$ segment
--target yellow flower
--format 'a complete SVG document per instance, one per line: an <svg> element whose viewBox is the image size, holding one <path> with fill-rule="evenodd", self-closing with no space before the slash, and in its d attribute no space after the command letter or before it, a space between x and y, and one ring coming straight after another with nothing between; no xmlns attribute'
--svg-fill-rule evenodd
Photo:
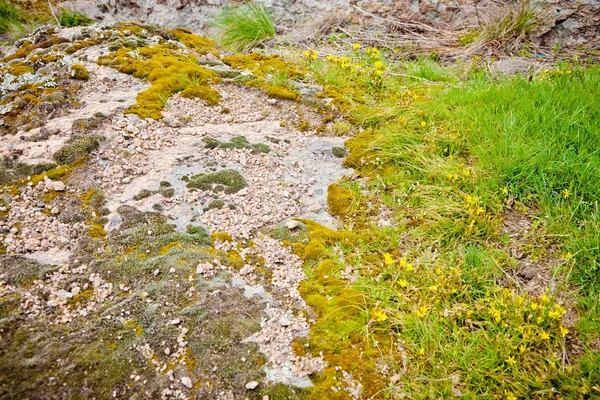
<svg viewBox="0 0 600 400"><path fill-rule="evenodd" d="M422 347L418 350L417 354L420 355L424 355L425 353L425 349Z"/></svg>
<svg viewBox="0 0 600 400"><path fill-rule="evenodd" d="M526 352L527 351L527 347L523 344L522 343L519 347L519 351L522 353Z"/></svg>
<svg viewBox="0 0 600 400"><path fill-rule="evenodd" d="M565 337L569 332L569 330L561 325L560 328L560 332L562 337Z"/></svg>
<svg viewBox="0 0 600 400"><path fill-rule="evenodd" d="M535 311L536 310L540 307L539 306L537 303L533 302L532 302L530 306L531 310Z"/></svg>
<svg viewBox="0 0 600 400"><path fill-rule="evenodd" d="M372 314L374 319L377 321L382 322L386 320L388 318L386 313L382 311L378 310L374 310Z"/></svg>
<svg viewBox="0 0 600 400"><path fill-rule="evenodd" d="M505 392L505 400L517 400L517 398L512 394L506 391Z"/></svg>
<svg viewBox="0 0 600 400"><path fill-rule="evenodd" d="M406 280L401 279L399 280L398 281L398 285L403 288L407 287L408 283Z"/></svg>
<svg viewBox="0 0 600 400"><path fill-rule="evenodd" d="M337 62L338 60L338 58L334 56L330 55L331 56L327 56L326 59L331 62Z"/></svg>
<svg viewBox="0 0 600 400"><path fill-rule="evenodd" d="M518 363L517 362L514 356L509 356L506 360L505 358L505 362L510 365L514 365Z"/></svg>
<svg viewBox="0 0 600 400"><path fill-rule="evenodd" d="M380 61L378 61L374 63L375 70L376 69L383 69L383 63Z"/></svg>
<svg viewBox="0 0 600 400"><path fill-rule="evenodd" d="M417 317L421 317L425 316L427 312L430 309L426 306L422 306L418 308L416 312Z"/></svg>
<svg viewBox="0 0 600 400"><path fill-rule="evenodd" d="M550 336L547 332L542 332L542 334L540 336L542 340L547 340L551 337Z"/></svg>
<svg viewBox="0 0 600 400"><path fill-rule="evenodd" d="M562 192L562 195L564 199L567 199L570 195L570 191L568 189L564 189Z"/></svg>
<svg viewBox="0 0 600 400"><path fill-rule="evenodd" d="M361 44L359 43L355 43L353 46L353 50L359 50L361 48Z"/></svg>
<svg viewBox="0 0 600 400"><path fill-rule="evenodd" d="M385 253L384 256L384 260L386 265L390 265L394 263L393 257L389 253Z"/></svg>
<svg viewBox="0 0 600 400"><path fill-rule="evenodd" d="M382 70L377 70L375 71L377 76L382 76L383 72Z"/></svg>
<svg viewBox="0 0 600 400"><path fill-rule="evenodd" d="M565 260L570 260L573 256L570 252L566 252L568 253L564 256Z"/></svg>
<svg viewBox="0 0 600 400"><path fill-rule="evenodd" d="M407 263L405 268L407 272L411 272L415 269L412 264L408 263Z"/></svg>
<svg viewBox="0 0 600 400"><path fill-rule="evenodd" d="M427 125L428 124L424 121L421 121L421 125L422 127L426 127Z"/></svg>
<svg viewBox="0 0 600 400"><path fill-rule="evenodd" d="M399 262L400 267L406 267L407 263L407 261L405 257L402 257Z"/></svg>
<svg viewBox="0 0 600 400"><path fill-rule="evenodd" d="M505 186L502 190L502 192L504 195L508 195L508 188L506 187Z"/></svg>

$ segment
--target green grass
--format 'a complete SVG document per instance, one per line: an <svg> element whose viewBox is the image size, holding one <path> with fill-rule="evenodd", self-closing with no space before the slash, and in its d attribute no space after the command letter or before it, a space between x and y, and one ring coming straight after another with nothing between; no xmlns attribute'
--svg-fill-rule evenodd
<svg viewBox="0 0 600 400"><path fill-rule="evenodd" d="M345 162L362 178L348 188L353 193L351 210L340 216L344 223L341 233L327 234L310 225L309 242L304 253L309 280L300 291L319 316L309 336L314 354L322 352L332 367L314 381L313 399L334 396L330 390L333 381L343 379L334 366L342 367L363 384L365 398L446 398L460 393L468 398L531 398L557 395L566 398L592 398L599 393L598 353L593 344L600 338L598 261L600 245L598 203L600 196L598 144L600 140L600 70L598 66L563 65L529 79L517 77L491 81L477 63L449 68L428 59L395 63L364 54L327 60L306 57L306 63L338 111L365 130L346 143L351 152ZM544 281L546 292L525 292L516 274L520 266L510 249L518 249L530 261L539 261L553 281ZM503 233L502 225L508 209L532 221L527 234L519 242ZM396 224L382 229L377 224L382 207L390 210ZM578 316L577 324L565 327L563 299ZM567 352L567 340L578 342L585 350L578 360ZM345 276L350 269L356 276L349 282Z"/></svg>
<svg viewBox="0 0 600 400"><path fill-rule="evenodd" d="M523 41L537 26L539 22L539 13L536 9L536 5L530 0L520 0L517 2L507 4L497 9L491 9L490 13L480 27L474 40L473 45L480 48L484 46L499 48L503 48L506 50L515 50Z"/></svg>
<svg viewBox="0 0 600 400"><path fill-rule="evenodd" d="M23 30L23 19L19 10L12 4L6 0L0 0L0 34L8 33Z"/></svg>
<svg viewBox="0 0 600 400"><path fill-rule="evenodd" d="M275 36L275 28L273 19L270 13L264 5L252 2L241 6L224 8L222 12L215 18L215 24L219 32L217 40L224 46L232 49L238 51L248 50L258 46L265 41Z"/></svg>
<svg viewBox="0 0 600 400"><path fill-rule="evenodd" d="M60 25L64 27L85 26L92 24L94 21L88 18L86 15L76 11L70 10L63 10L60 15L59 19Z"/></svg>

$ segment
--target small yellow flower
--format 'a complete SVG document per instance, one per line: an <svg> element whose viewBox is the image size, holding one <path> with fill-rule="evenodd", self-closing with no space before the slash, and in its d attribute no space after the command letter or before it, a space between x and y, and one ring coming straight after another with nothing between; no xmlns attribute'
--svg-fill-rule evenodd
<svg viewBox="0 0 600 400"><path fill-rule="evenodd" d="M377 321L381 322L385 321L388 317L386 313L382 311L378 310L374 310L372 314L374 319Z"/></svg>
<svg viewBox="0 0 600 400"><path fill-rule="evenodd" d="M374 68L379 70L382 69L383 69L383 63L380 61L378 61L374 63Z"/></svg>
<svg viewBox="0 0 600 400"><path fill-rule="evenodd" d="M510 393L505 391L505 400L517 400L517 396L516 398L514 395Z"/></svg>
<svg viewBox="0 0 600 400"><path fill-rule="evenodd" d="M359 43L355 43L352 48L354 49L352 50L359 50L361 48L361 44Z"/></svg>
<svg viewBox="0 0 600 400"><path fill-rule="evenodd" d="M562 197L565 199L567 199L571 194L569 190L568 189L564 189L562 192Z"/></svg>
<svg viewBox="0 0 600 400"><path fill-rule="evenodd" d="M405 268L407 272L411 272L415 270L415 269L412 264L408 263L407 263Z"/></svg>
<svg viewBox="0 0 600 400"><path fill-rule="evenodd" d="M381 76L383 75L383 71L381 70L377 70L375 71L377 76Z"/></svg>
<svg viewBox="0 0 600 400"><path fill-rule="evenodd" d="M560 328L560 332L562 337L565 337L569 332L569 330L561 325Z"/></svg>
<svg viewBox="0 0 600 400"><path fill-rule="evenodd" d="M540 336L541 339L544 340L548 340L550 337L550 335L546 332L542 332L542 334Z"/></svg>
<svg viewBox="0 0 600 400"><path fill-rule="evenodd" d="M416 312L417 317L421 317L425 316L427 312L430 309L426 306L422 306L418 308Z"/></svg>
<svg viewBox="0 0 600 400"><path fill-rule="evenodd" d="M508 195L508 188L506 187L505 186L502 190L502 194L507 195Z"/></svg>
<svg viewBox="0 0 600 400"><path fill-rule="evenodd" d="M527 347L523 344L522 343L519 347L519 351L522 353L526 352L527 351Z"/></svg>
<svg viewBox="0 0 600 400"><path fill-rule="evenodd" d="M403 288L406 288L408 284L409 283L405 280L402 279L398 280L398 285Z"/></svg>
<svg viewBox="0 0 600 400"><path fill-rule="evenodd" d="M384 260L386 265L390 265L394 263L393 257L389 253L385 253L384 256Z"/></svg>
<svg viewBox="0 0 600 400"><path fill-rule="evenodd" d="M570 252L566 252L568 253L564 256L565 260L570 260L573 256Z"/></svg>
<svg viewBox="0 0 600 400"><path fill-rule="evenodd" d="M506 363L512 366L517 364L517 362L514 356L509 356L505 361Z"/></svg>
<svg viewBox="0 0 600 400"><path fill-rule="evenodd" d="M402 257L399 261L400 268L401 267L406 267L407 263L407 261L405 257Z"/></svg>
<svg viewBox="0 0 600 400"><path fill-rule="evenodd" d="M531 310L535 311L536 310L540 307L539 306L537 303L533 302L530 306Z"/></svg>
<svg viewBox="0 0 600 400"><path fill-rule="evenodd" d="M420 355L424 355L425 353L425 349L422 347L418 350L417 354Z"/></svg>
<svg viewBox="0 0 600 400"><path fill-rule="evenodd" d="M338 60L338 58L334 56L331 55L326 57L327 61L333 62L337 62Z"/></svg>
<svg viewBox="0 0 600 400"><path fill-rule="evenodd" d="M428 124L424 121L421 121L421 125L422 127L426 127L427 125Z"/></svg>

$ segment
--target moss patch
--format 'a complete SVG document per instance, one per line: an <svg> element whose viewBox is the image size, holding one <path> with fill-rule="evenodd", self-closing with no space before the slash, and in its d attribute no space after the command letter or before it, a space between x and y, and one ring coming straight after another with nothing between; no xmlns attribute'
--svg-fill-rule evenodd
<svg viewBox="0 0 600 400"><path fill-rule="evenodd" d="M85 67L79 64L75 64L70 67L69 76L73 79L86 81L89 80L89 73Z"/></svg>
<svg viewBox="0 0 600 400"><path fill-rule="evenodd" d="M71 164L80 158L88 155L93 151L97 150L103 137L98 135L90 135L85 134L74 136L67 141L63 147L53 154L53 158L59 165Z"/></svg>
<svg viewBox="0 0 600 400"><path fill-rule="evenodd" d="M212 173L195 175L191 177L187 186L189 188L194 188L204 190L210 190L214 192L236 193L248 185L242 175L237 171L230 169L227 169Z"/></svg>

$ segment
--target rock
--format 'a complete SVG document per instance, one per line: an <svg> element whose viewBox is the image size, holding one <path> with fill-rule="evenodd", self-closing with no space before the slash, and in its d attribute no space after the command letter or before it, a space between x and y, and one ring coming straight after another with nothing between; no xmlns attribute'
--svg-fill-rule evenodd
<svg viewBox="0 0 600 400"><path fill-rule="evenodd" d="M286 318L282 318L280 321L280 325L284 327L290 326L291 322L290 320Z"/></svg>
<svg viewBox="0 0 600 400"><path fill-rule="evenodd" d="M40 241L39 239L31 238L33 239L28 239L25 243L25 249L29 251L32 251L36 249L40 246Z"/></svg>
<svg viewBox="0 0 600 400"><path fill-rule="evenodd" d="M190 378L188 377L185 377L181 378L181 383L188 388L192 388L192 382Z"/></svg>
<svg viewBox="0 0 600 400"><path fill-rule="evenodd" d="M251 381L247 383L245 387L249 390L253 390L257 388L259 384L257 381Z"/></svg>
<svg viewBox="0 0 600 400"><path fill-rule="evenodd" d="M167 355L170 355L171 352L170 347L169 349L168 347L164 349L164 353Z"/></svg>
<svg viewBox="0 0 600 400"><path fill-rule="evenodd" d="M61 290L58 291L57 296L62 300L73 298L74 295L70 292L61 289Z"/></svg>
<svg viewBox="0 0 600 400"><path fill-rule="evenodd" d="M173 319L175 320L171 320L169 323L172 325L177 325L181 323L181 320L179 319Z"/></svg>
<svg viewBox="0 0 600 400"><path fill-rule="evenodd" d="M268 98L267 103L271 105L276 105L277 103L277 99L269 99Z"/></svg>
<svg viewBox="0 0 600 400"><path fill-rule="evenodd" d="M64 191L65 189L65 184L61 181L54 181L50 180L47 176L44 177L44 181L45 187L49 190L60 191Z"/></svg>
<svg viewBox="0 0 600 400"><path fill-rule="evenodd" d="M300 226L300 222L295 220L290 220L292 221L288 221L285 225L288 229L292 230Z"/></svg>

